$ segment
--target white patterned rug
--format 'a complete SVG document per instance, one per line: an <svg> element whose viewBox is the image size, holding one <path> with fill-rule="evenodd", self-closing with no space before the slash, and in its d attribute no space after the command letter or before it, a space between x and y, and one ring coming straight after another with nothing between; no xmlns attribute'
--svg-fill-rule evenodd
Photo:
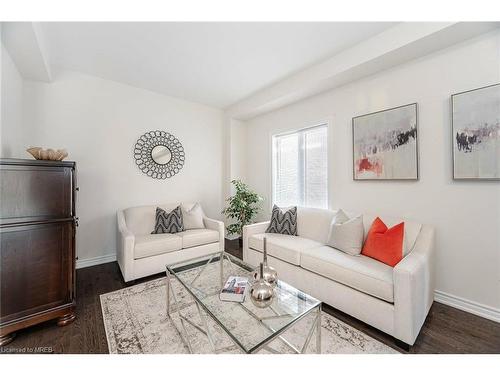
<svg viewBox="0 0 500 375"><path fill-rule="evenodd" d="M111 353L151 353L174 354L188 352L172 322L166 315L166 278L162 278L136 285L100 296L103 316L109 351ZM323 312L321 337L322 353L333 354L377 353L394 354L398 352L324 312ZM212 320L208 319L216 348L224 348L219 353L241 353L240 349L234 345L225 332ZM306 317L287 330L283 336L286 340L300 348L311 325L311 321ZM207 337L189 325L185 324L194 353L210 353ZM172 280L173 288L179 301L187 299L187 292L179 285L177 280ZM290 349L279 340L274 340L269 346L278 352L291 353ZM194 321L198 321L195 305L189 308L182 312ZM314 337L308 346L307 353L315 353L315 341ZM179 320L174 317L174 322L180 327ZM264 348L259 353L269 353Z"/></svg>

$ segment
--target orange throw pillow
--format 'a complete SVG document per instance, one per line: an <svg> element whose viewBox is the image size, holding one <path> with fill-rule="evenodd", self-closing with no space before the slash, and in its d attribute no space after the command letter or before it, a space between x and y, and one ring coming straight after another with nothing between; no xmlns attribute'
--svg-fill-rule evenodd
<svg viewBox="0 0 500 375"><path fill-rule="evenodd" d="M388 228L382 220L377 217L372 224L363 247L361 254L375 259L393 267L402 259L403 251L404 222L398 224L391 228Z"/></svg>

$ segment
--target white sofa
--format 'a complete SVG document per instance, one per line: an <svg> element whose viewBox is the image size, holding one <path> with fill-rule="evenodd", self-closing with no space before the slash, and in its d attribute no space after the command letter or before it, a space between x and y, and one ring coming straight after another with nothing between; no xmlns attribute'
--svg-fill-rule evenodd
<svg viewBox="0 0 500 375"><path fill-rule="evenodd" d="M245 261L255 266L262 261L262 252L263 236L267 237L269 263L277 269L279 278L330 305L384 332L409 345L413 345L433 302L434 284L433 266L434 262L434 231L432 227L402 219L380 216L388 227L405 220L404 246L410 251L394 268L366 256L352 256L326 245L329 234L330 225L336 211L298 207L297 219L298 237L265 233L269 221L245 226L243 230L243 256ZM363 218L365 233L365 238L371 224L376 216L364 214Z"/></svg>
<svg viewBox="0 0 500 375"><path fill-rule="evenodd" d="M181 203L170 203L147 206L132 207L117 212L118 229L117 236L117 258L123 277L126 282L157 273L164 272L167 264L189 259L224 250L224 224L220 221L210 219L203 215L204 229L193 229L174 234L151 234L155 224L155 215L156 207L160 207L168 212L177 207ZM191 208L194 203L183 203L186 207Z"/></svg>

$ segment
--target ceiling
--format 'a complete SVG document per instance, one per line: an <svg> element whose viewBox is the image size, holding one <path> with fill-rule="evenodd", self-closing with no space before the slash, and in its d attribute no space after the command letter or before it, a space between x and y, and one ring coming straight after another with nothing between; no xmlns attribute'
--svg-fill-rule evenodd
<svg viewBox="0 0 500 375"><path fill-rule="evenodd" d="M77 71L151 90L172 96L217 107L224 108L294 73L326 59L348 48L395 25L387 22L282 23L145 23L129 22L115 23L109 22L93 23L40 23L39 28L43 34L50 66Z"/></svg>

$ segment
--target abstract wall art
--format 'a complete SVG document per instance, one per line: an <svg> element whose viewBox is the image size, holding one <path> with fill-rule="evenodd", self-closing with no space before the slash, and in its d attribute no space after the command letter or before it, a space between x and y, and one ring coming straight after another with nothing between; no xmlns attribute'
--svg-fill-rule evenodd
<svg viewBox="0 0 500 375"><path fill-rule="evenodd" d="M353 135L353 180L418 180L418 156L417 103L405 105L356 117L352 119Z"/></svg>
<svg viewBox="0 0 500 375"><path fill-rule="evenodd" d="M453 173L453 179L475 179L500 180L500 84L497 84L451 95L452 109Z"/></svg>

